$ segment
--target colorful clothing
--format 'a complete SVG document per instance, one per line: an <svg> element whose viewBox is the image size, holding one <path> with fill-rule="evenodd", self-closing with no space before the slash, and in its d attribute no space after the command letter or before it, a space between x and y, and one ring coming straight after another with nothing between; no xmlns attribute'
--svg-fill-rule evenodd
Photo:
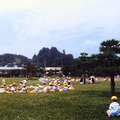
<svg viewBox="0 0 120 120"><path fill-rule="evenodd" d="M69 91L68 86L65 86L63 89L63 91L68 91L68 89Z"/></svg>
<svg viewBox="0 0 120 120"><path fill-rule="evenodd" d="M11 92L15 92L15 87L13 85L11 88Z"/></svg>
<svg viewBox="0 0 120 120"><path fill-rule="evenodd" d="M43 79L43 84L45 85L47 82L46 78Z"/></svg>
<svg viewBox="0 0 120 120"><path fill-rule="evenodd" d="M27 79L23 80L23 85L25 85L26 87L27 83L27 80L25 80Z"/></svg>
<svg viewBox="0 0 120 120"><path fill-rule="evenodd" d="M40 92L39 86L36 86L35 89L36 92Z"/></svg>
<svg viewBox="0 0 120 120"><path fill-rule="evenodd" d="M27 88L23 87L20 92L22 93L26 93L26 89Z"/></svg>

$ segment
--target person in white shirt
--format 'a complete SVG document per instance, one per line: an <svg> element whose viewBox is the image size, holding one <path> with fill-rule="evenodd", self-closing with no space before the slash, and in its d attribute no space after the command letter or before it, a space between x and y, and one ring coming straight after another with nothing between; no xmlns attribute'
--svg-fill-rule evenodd
<svg viewBox="0 0 120 120"><path fill-rule="evenodd" d="M1 93L5 92L5 90L4 85L1 85L0 92Z"/></svg>
<svg viewBox="0 0 120 120"><path fill-rule="evenodd" d="M116 96L112 96L111 99L112 102L109 107L109 110L106 111L108 116L108 117L115 116L120 116L120 106L118 102L117 101L117 97Z"/></svg>
<svg viewBox="0 0 120 120"><path fill-rule="evenodd" d="M11 88L11 92L13 92L14 94L15 90L14 84Z"/></svg>

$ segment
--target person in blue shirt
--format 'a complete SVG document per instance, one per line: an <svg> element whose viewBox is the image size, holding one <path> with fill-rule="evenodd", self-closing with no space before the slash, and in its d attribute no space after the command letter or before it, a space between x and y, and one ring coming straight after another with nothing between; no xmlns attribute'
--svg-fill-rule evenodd
<svg viewBox="0 0 120 120"><path fill-rule="evenodd" d="M54 84L53 88L54 92L57 92L58 91L57 84Z"/></svg>
<svg viewBox="0 0 120 120"><path fill-rule="evenodd" d="M62 89L61 88L61 85L59 80L57 86L58 90Z"/></svg>
<svg viewBox="0 0 120 120"><path fill-rule="evenodd" d="M63 80L61 84L64 84L65 80L65 75L63 75Z"/></svg>
<svg viewBox="0 0 120 120"><path fill-rule="evenodd" d="M23 81L23 85L25 85L26 87L28 79L29 78L25 78Z"/></svg>
<svg viewBox="0 0 120 120"><path fill-rule="evenodd" d="M40 92L39 85L38 83L35 88L36 93L37 92Z"/></svg>
<svg viewBox="0 0 120 120"><path fill-rule="evenodd" d="M118 102L117 101L117 97L116 96L112 96L111 99L112 102L109 107L109 110L106 111L108 116L109 117L116 116L120 116L120 106Z"/></svg>
<svg viewBox="0 0 120 120"><path fill-rule="evenodd" d="M64 86L63 91L68 91L69 89L67 84L64 84L65 88Z"/></svg>
<svg viewBox="0 0 120 120"><path fill-rule="evenodd" d="M44 76L43 83L43 85L46 85L47 82L46 77L47 76Z"/></svg>
<svg viewBox="0 0 120 120"><path fill-rule="evenodd" d="M26 93L26 88L24 84L20 92L22 93Z"/></svg>
<svg viewBox="0 0 120 120"><path fill-rule="evenodd" d="M23 81L21 81L20 86L21 89L23 86Z"/></svg>

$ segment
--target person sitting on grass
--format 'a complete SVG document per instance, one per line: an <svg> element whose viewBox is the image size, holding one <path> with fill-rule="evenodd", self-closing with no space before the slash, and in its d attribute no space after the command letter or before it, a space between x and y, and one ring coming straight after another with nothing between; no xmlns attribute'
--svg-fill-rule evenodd
<svg viewBox="0 0 120 120"><path fill-rule="evenodd" d="M10 93L11 93L11 89L12 85L10 85L8 89L9 90L5 92Z"/></svg>
<svg viewBox="0 0 120 120"><path fill-rule="evenodd" d="M47 80L45 75L43 81L43 85L46 85L47 84Z"/></svg>
<svg viewBox="0 0 120 120"><path fill-rule="evenodd" d="M0 92L1 93L5 92L5 90L4 85L1 85Z"/></svg>
<svg viewBox="0 0 120 120"><path fill-rule="evenodd" d="M49 85L49 91L55 90L54 89L54 87L52 82L50 82Z"/></svg>
<svg viewBox="0 0 120 120"><path fill-rule="evenodd" d="M7 88L6 83L4 83L4 87L6 91Z"/></svg>
<svg viewBox="0 0 120 120"><path fill-rule="evenodd" d="M39 91L40 93L39 84L36 84L35 90L38 94Z"/></svg>
<svg viewBox="0 0 120 120"><path fill-rule="evenodd" d="M58 90L62 89L61 88L61 85L59 80L57 86Z"/></svg>
<svg viewBox="0 0 120 120"><path fill-rule="evenodd" d="M14 83L11 88L11 92L14 93L15 92L15 88Z"/></svg>
<svg viewBox="0 0 120 120"><path fill-rule="evenodd" d="M14 81L13 86L15 89L16 87L16 83Z"/></svg>
<svg viewBox="0 0 120 120"><path fill-rule="evenodd" d="M49 86L45 86L43 89L43 92L49 92ZM42 92L42 91L41 90L41 92Z"/></svg>
<svg viewBox="0 0 120 120"><path fill-rule="evenodd" d="M71 82L68 82L68 89L70 90L74 90L74 88L71 84Z"/></svg>
<svg viewBox="0 0 120 120"><path fill-rule="evenodd" d="M26 93L26 88L24 84L20 92L21 93Z"/></svg>
<svg viewBox="0 0 120 120"><path fill-rule="evenodd" d="M111 99L112 102L109 107L109 110L106 111L108 116L109 117L116 116L120 116L120 106L118 102L117 101L117 97L116 96L112 96Z"/></svg>
<svg viewBox="0 0 120 120"><path fill-rule="evenodd" d="M69 89L67 84L64 84L65 88L64 86L63 91L68 91Z"/></svg>
<svg viewBox="0 0 120 120"><path fill-rule="evenodd" d="M57 92L58 90L57 84L54 84L53 88L54 92Z"/></svg>
<svg viewBox="0 0 120 120"><path fill-rule="evenodd" d="M23 81L21 81L20 86L21 89L23 86Z"/></svg>

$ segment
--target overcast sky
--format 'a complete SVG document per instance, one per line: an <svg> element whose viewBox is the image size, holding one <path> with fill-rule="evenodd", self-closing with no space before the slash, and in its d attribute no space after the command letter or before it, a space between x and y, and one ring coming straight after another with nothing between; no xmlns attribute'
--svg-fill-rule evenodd
<svg viewBox="0 0 120 120"><path fill-rule="evenodd" d="M29 58L32 58L34 54L38 54L39 50L45 47L51 48L52 46L56 47L61 53L64 48L67 54L71 53L75 58L79 56L81 52L85 52L90 55L94 53L99 53L100 42L113 38L119 40L120 40L120 0L0 0L0 54L8 53L17 54L23 55Z"/></svg>

